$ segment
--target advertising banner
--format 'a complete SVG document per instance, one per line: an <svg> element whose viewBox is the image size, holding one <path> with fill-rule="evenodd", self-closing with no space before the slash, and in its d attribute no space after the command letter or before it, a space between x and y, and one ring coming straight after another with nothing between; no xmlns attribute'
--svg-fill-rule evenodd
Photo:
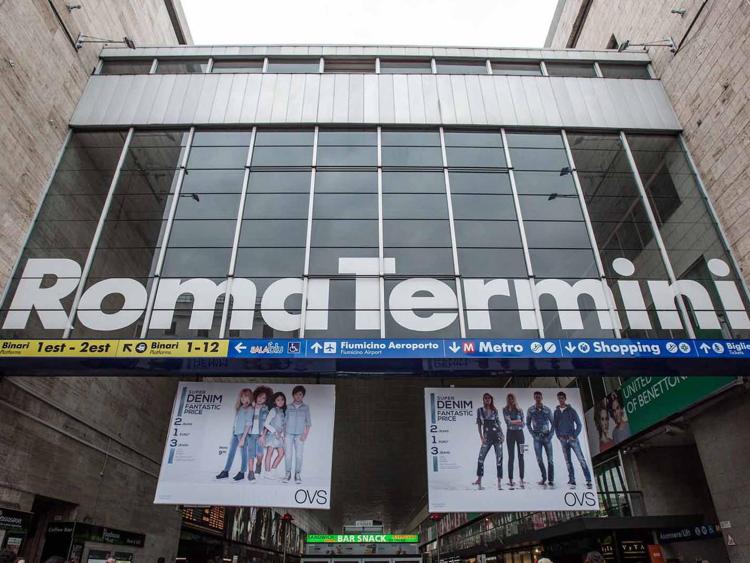
<svg viewBox="0 0 750 563"><path fill-rule="evenodd" d="M598 510L599 506L583 419L580 395L577 389L536 388L426 388L425 399L429 509L435 512L481 512Z"/></svg>
<svg viewBox="0 0 750 563"><path fill-rule="evenodd" d="M733 382L736 378L724 376L682 376L650 377L640 376L625 380L621 388L608 394L585 414L591 455L596 455L603 452L619 443L692 405Z"/></svg>
<svg viewBox="0 0 750 563"><path fill-rule="evenodd" d="M184 382L179 385L175 400L155 498L156 504L180 504L289 507L323 509L329 508L335 399L334 385L307 385L268 383L244 383Z"/></svg>

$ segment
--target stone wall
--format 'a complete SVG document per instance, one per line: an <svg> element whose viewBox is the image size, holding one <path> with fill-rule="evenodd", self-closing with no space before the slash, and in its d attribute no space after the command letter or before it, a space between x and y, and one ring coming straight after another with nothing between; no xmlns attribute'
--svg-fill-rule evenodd
<svg viewBox="0 0 750 563"><path fill-rule="evenodd" d="M79 32L92 36L120 40L125 36L133 39L137 45L176 45L178 40L164 0L88 0L80 3L63 0L8 0L0 3L0 109L3 125L0 130L0 287L4 287L14 265L67 131L69 120L90 75L96 67L101 44L87 44L77 51L73 45ZM71 11L66 5L81 5Z"/></svg>
<svg viewBox="0 0 750 563"><path fill-rule="evenodd" d="M750 282L750 196L750 64L750 3L746 0L709 0L698 15L703 0L652 0L644 1L622 0L592 0L575 47L581 49L606 49L613 35L619 43L628 40L634 43L648 42L672 36L680 47L674 56L666 47L649 47L655 73L662 81L684 130L686 140L746 280ZM559 20L547 39L550 47L563 48L569 45L575 20L588 0L563 0ZM671 13L671 9L686 9L684 16ZM693 27L685 37L693 19Z"/></svg>

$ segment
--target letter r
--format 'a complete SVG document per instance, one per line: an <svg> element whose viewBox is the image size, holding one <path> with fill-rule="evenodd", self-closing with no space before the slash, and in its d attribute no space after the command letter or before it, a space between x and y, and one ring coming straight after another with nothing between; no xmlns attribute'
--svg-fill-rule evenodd
<svg viewBox="0 0 750 563"><path fill-rule="evenodd" d="M65 329L68 321L68 314L64 309L61 301L75 290L80 282L81 268L75 261L68 259L28 259L21 278L16 288L15 293L3 325L3 329L25 329L32 310L35 308L44 329ZM55 283L48 287L42 287L45 276L56 276Z"/></svg>

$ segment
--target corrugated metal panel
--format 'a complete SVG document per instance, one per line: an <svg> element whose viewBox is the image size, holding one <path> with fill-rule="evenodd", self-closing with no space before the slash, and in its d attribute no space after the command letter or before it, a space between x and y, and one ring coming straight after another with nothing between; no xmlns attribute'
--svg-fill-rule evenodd
<svg viewBox="0 0 750 563"><path fill-rule="evenodd" d="M289 103L289 99L292 74L280 74L277 78L272 105L270 121L276 123L287 121L287 110Z"/></svg>
<svg viewBox="0 0 750 563"><path fill-rule="evenodd" d="M259 97L256 111L255 120L260 123L270 123L273 106L274 95L276 86L276 82L280 75L272 74L262 75L262 79Z"/></svg>
<svg viewBox="0 0 750 563"><path fill-rule="evenodd" d="M295 74L291 76L289 91L288 104L286 116L286 121L292 123L298 123L303 121L303 106L305 90L305 75L301 74Z"/></svg>
<svg viewBox="0 0 750 563"><path fill-rule="evenodd" d="M305 75L305 80L304 95L302 113L302 122L311 123L317 121L318 109L318 102L320 91L320 75Z"/></svg>
<svg viewBox="0 0 750 563"><path fill-rule="evenodd" d="M152 124L181 125L215 123L355 123L414 124L435 123L475 125L631 128L680 130L677 119L660 82L653 80L628 80L568 77L535 77L464 75L258 74L194 74L183 75L93 76L89 82L71 121L72 126L140 125Z"/></svg>
<svg viewBox="0 0 750 563"><path fill-rule="evenodd" d="M233 78L224 119L224 123L236 123L241 121L241 115L248 76L244 74L231 75Z"/></svg>
<svg viewBox="0 0 750 563"><path fill-rule="evenodd" d="M356 123L360 123L364 122L364 75L360 74L350 75L349 94L348 121Z"/></svg>

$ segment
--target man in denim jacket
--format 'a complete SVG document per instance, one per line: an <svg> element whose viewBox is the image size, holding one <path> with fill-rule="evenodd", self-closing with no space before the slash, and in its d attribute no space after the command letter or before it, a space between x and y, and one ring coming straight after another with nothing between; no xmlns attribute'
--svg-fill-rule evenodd
<svg viewBox="0 0 750 563"><path fill-rule="evenodd" d="M544 486L554 487L554 468L552 443L553 429L553 422L552 413L550 409L542 403L542 394L539 390L534 393L535 403L527 410L526 425L533 438L535 455L540 469L542 479L537 484ZM542 453L543 448L546 454L547 460L547 467L545 468Z"/></svg>
<svg viewBox="0 0 750 563"><path fill-rule="evenodd" d="M587 489L592 487L590 472L582 451L578 438L583 428L579 415L572 406L566 403L566 394L561 390L557 395L559 404L556 408L554 415L553 425L556 435L561 443L569 477L568 483L571 488L575 488L576 484L575 477L575 473L571 458L571 449L575 454L577 459L582 468L586 483Z"/></svg>

